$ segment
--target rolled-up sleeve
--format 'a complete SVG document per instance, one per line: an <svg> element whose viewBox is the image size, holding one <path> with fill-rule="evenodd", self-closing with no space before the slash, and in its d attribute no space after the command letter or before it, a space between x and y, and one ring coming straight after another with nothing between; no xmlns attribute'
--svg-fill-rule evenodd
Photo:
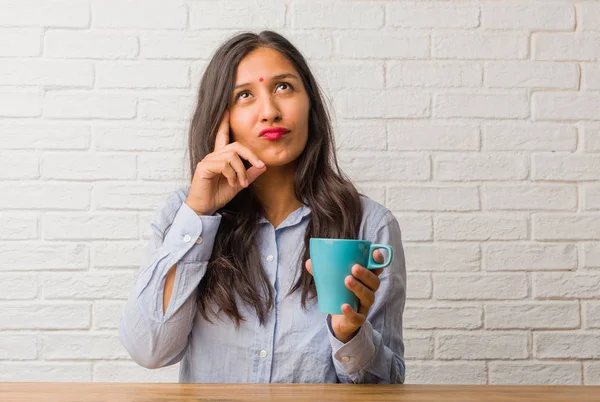
<svg viewBox="0 0 600 402"><path fill-rule="evenodd" d="M122 343L135 362L147 368L157 368L177 363L184 355L197 307L195 294L198 285L205 274L221 219L221 215L207 216L199 216L185 203L186 195L182 189L170 194L167 203L158 209L151 224L152 232L143 256L139 271L119 322L119 336ZM177 263L176 274L171 297L167 311L163 313L163 295L167 272Z"/></svg>
<svg viewBox="0 0 600 402"><path fill-rule="evenodd" d="M339 380L343 383L404 383L405 375L404 348L402 329L402 319L406 297L406 272L404 251L402 244L400 227L392 213L388 211L383 217L372 238L368 239L374 243L391 245L394 251L392 263L380 274L380 286L375 295L375 301L368 314L367 319L353 339L344 344L335 337L329 325L329 337L332 348L332 357Z"/></svg>

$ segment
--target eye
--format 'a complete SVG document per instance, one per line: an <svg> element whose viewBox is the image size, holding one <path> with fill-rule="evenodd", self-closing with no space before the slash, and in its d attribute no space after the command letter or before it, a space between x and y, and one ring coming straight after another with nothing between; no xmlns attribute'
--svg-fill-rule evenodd
<svg viewBox="0 0 600 402"><path fill-rule="evenodd" d="M290 89L293 90L293 86L290 83L286 82L282 82L278 84L276 88L278 88L282 86L286 86L285 87Z"/></svg>
<svg viewBox="0 0 600 402"><path fill-rule="evenodd" d="M241 98L244 99L248 98L246 97L242 97L242 95L249 95L251 94L247 91L242 91L236 95L235 99L236 101Z"/></svg>

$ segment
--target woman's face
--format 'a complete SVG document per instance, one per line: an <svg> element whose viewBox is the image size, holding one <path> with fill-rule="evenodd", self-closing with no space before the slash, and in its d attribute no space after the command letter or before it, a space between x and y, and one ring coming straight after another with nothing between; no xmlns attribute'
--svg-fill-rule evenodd
<svg viewBox="0 0 600 402"><path fill-rule="evenodd" d="M230 104L230 118L231 142L236 141L249 148L268 166L282 166L295 161L304 149L308 138L308 123L310 102L299 74L288 60L277 51L269 48L260 48L251 52L242 59L237 69L235 85ZM279 137L275 135L261 135L261 131L273 127L283 128L290 131Z"/></svg>

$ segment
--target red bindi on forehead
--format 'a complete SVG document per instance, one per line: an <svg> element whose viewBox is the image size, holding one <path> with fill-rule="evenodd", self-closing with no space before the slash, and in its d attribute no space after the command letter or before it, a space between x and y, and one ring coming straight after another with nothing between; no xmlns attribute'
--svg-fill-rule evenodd
<svg viewBox="0 0 600 402"><path fill-rule="evenodd" d="M262 78L261 76L259 79L259 82L263 82L264 80L263 76Z"/></svg>

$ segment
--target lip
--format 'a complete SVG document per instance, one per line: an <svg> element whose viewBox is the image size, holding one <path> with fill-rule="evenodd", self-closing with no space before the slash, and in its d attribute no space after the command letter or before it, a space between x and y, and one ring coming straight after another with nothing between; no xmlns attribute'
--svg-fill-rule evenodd
<svg viewBox="0 0 600 402"><path fill-rule="evenodd" d="M282 127L270 127L265 129L264 129L260 132L260 136L279 137L291 131L287 129Z"/></svg>

